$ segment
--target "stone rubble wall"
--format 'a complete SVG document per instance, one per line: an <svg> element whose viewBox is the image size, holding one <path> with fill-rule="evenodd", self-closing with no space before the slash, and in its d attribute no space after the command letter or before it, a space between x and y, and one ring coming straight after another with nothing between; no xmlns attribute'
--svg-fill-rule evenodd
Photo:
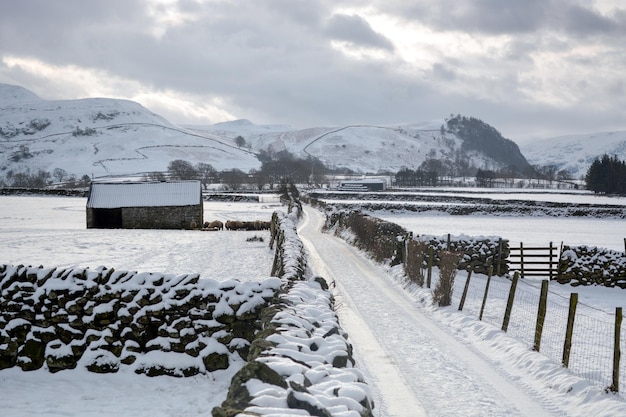
<svg viewBox="0 0 626 417"><path fill-rule="evenodd" d="M141 375L185 377L222 370L243 359L248 362L233 376L226 401L211 411L214 417L274 415L356 416L371 417L374 404L363 374L356 368L347 334L342 330L334 309L334 300L323 277L306 278L306 251L296 231L295 216L276 212L272 224L272 244L276 245L275 277L260 282L218 281L202 279L196 274L178 275L114 270L105 268L50 268L26 266L0 265L0 369L18 366L26 371L44 368L52 372L80 367L99 373L114 373L126 366Z"/></svg>
<svg viewBox="0 0 626 417"><path fill-rule="evenodd" d="M272 223L272 241L277 245L274 269L278 272L286 283L275 304L265 309L261 316L262 329L250 347L248 362L233 378L226 400L212 411L213 417L222 417L276 415L285 416L306 415L327 417L338 416L354 416L371 417L374 406L371 394L362 374L355 364L347 334L342 330L334 309L334 300L324 279L320 277L306 278L306 255L304 247L296 231L296 216L275 212Z"/></svg>
<svg viewBox="0 0 626 417"><path fill-rule="evenodd" d="M492 265L496 274L496 264L500 264L497 272L501 275L508 274L508 265L509 245L507 240L496 237L440 236L414 236L399 225L356 211L344 211L335 211L327 213L326 229L333 229L337 235L342 235L343 231L348 230L351 234L350 239L352 244L370 253L376 261L381 262L388 261L393 265L405 262L405 257L414 255L407 252L405 246L407 239L414 239L424 242L432 249L433 257L433 266L439 266L439 253L444 250L463 253L463 257L457 269L486 274ZM425 267L428 263L429 252L427 248L423 258Z"/></svg>
<svg viewBox="0 0 626 417"><path fill-rule="evenodd" d="M608 287L618 287L626 290L626 254L623 252L589 246L572 246L564 245L562 251L559 266L558 282L564 284L571 284L572 286L589 285L600 285Z"/></svg>
<svg viewBox="0 0 626 417"><path fill-rule="evenodd" d="M273 277L261 282L218 281L200 278L197 274L180 275L113 270L102 267L96 269L74 268L61 269L26 266L0 265L0 369L18 366L27 371L45 367L51 372L81 366L98 373L116 372L123 366L131 367L135 372L150 375L190 376L227 368L234 353L245 358L258 329L260 313L276 295L281 286L281 280Z"/></svg>

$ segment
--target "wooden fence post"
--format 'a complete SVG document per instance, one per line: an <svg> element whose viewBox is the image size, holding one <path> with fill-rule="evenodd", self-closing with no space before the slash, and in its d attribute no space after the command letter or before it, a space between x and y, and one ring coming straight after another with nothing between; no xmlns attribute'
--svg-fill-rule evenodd
<svg viewBox="0 0 626 417"><path fill-rule="evenodd" d="M427 288L431 288L432 274L434 251L433 247L429 245L429 249L428 251L429 255L428 260L427 283Z"/></svg>
<svg viewBox="0 0 626 417"><path fill-rule="evenodd" d="M451 249L451 235L452 234L448 233L447 238L447 251L450 251Z"/></svg>
<svg viewBox="0 0 626 417"><path fill-rule="evenodd" d="M539 302L537 318L533 350L540 352L540 347L541 341L543 328L545 320L547 308L547 301L548 289L549 281L543 280L542 282L540 298Z"/></svg>
<svg viewBox="0 0 626 417"><path fill-rule="evenodd" d="M459 305L458 310L461 311L463 309L467 294L471 278L472 273L471 269L468 273L467 280L466 280L462 296Z"/></svg>
<svg viewBox="0 0 626 417"><path fill-rule="evenodd" d="M525 243L521 242L519 244L519 255L520 269L522 276L523 279L524 277L524 244Z"/></svg>
<svg viewBox="0 0 626 417"><path fill-rule="evenodd" d="M562 363L565 367L569 367L569 361L571 350L574 322L576 311L577 304L578 300L578 293L571 293L570 298L569 310L567 326L565 339L563 353L563 358Z"/></svg>
<svg viewBox="0 0 626 417"><path fill-rule="evenodd" d="M549 280L552 281L553 279L553 242L550 242L549 251Z"/></svg>
<svg viewBox="0 0 626 417"><path fill-rule="evenodd" d="M516 271L514 274L513 279L510 290L506 308L503 322L502 329L505 333L507 331L511 315L515 293L517 285L519 278L519 272Z"/></svg>
<svg viewBox="0 0 626 417"><path fill-rule="evenodd" d="M406 265L408 264L409 254L409 242L413 240L413 232L409 232L409 233L408 237L405 237L404 244L404 268L406 272Z"/></svg>
<svg viewBox="0 0 626 417"><path fill-rule="evenodd" d="M499 276L501 275L502 252L502 238L499 238L498 251L498 256L496 266L496 275Z"/></svg>
<svg viewBox="0 0 626 417"><path fill-rule="evenodd" d="M610 390L614 392L619 392L619 369L621 353L621 344L620 340L621 336L622 310L621 306L616 308L615 327L614 356L613 361L613 367L612 384Z"/></svg>
<svg viewBox="0 0 626 417"><path fill-rule="evenodd" d="M562 260L561 260L563 252L563 240L560 245L558 257L557 266L557 279L560 283L561 273L561 266Z"/></svg>
<svg viewBox="0 0 626 417"><path fill-rule="evenodd" d="M489 267L489 271L487 280L485 288L484 295L481 306L481 308L479 316L479 320L483 321L482 320L483 314L486 303L488 293L493 271L493 265Z"/></svg>

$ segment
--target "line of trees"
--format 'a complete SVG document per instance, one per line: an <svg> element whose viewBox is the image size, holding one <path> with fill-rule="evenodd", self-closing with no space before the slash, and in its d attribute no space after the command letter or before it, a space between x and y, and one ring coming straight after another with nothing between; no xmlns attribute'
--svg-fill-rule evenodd
<svg viewBox="0 0 626 417"><path fill-rule="evenodd" d="M69 174L62 168L55 168L52 173L43 169L31 172L30 170L15 173L9 170L6 175L5 181L0 180L0 188L5 186L19 188L44 188L52 185L55 183L62 183L64 188L80 188L89 186L91 179L88 175L84 175L80 178Z"/></svg>
<svg viewBox="0 0 626 417"><path fill-rule="evenodd" d="M611 157L606 154L599 158L595 159L588 170L585 179L587 189L596 193L615 194L626 195L626 162L620 160L615 156Z"/></svg>
<svg viewBox="0 0 626 417"><path fill-rule="evenodd" d="M221 171L217 171L212 165L205 163L192 164L184 160L174 160L169 163L166 172L150 172L143 177L147 180L160 181L168 179L179 180L199 180L206 190L210 184L219 183L232 190L240 190L244 185L256 187L261 190L267 187L272 190L277 184L288 183L306 184L319 186L326 181L325 175L330 171L318 160L313 158L300 159L287 152L281 152L271 157L261 154L262 165L260 169L253 169L246 173L239 169L233 169Z"/></svg>
<svg viewBox="0 0 626 417"><path fill-rule="evenodd" d="M412 170L408 168L402 168L395 174L396 185L400 187L410 187L433 186L437 186L438 174L434 171L423 171L422 169Z"/></svg>

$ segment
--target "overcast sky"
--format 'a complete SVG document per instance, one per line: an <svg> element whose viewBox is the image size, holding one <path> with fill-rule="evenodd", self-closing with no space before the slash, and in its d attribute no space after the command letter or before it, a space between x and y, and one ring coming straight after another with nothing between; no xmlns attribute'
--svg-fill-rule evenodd
<svg viewBox="0 0 626 417"><path fill-rule="evenodd" d="M20 85L47 99L107 97L132 99L178 124L208 124L244 118L259 124L289 124L298 128L355 124L394 124L442 119L454 113L480 118L514 141L529 138L626 129L626 2L617 0L321 0L0 0L0 82Z"/></svg>

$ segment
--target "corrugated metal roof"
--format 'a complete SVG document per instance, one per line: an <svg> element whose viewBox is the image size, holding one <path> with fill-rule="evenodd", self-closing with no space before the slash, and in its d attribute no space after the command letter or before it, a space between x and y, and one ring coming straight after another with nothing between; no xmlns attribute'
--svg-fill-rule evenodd
<svg viewBox="0 0 626 417"><path fill-rule="evenodd" d="M87 203L87 208L108 208L158 206L184 206L201 204L201 186L199 181L181 181L179 182L154 182L132 183L93 183L91 187Z"/></svg>

